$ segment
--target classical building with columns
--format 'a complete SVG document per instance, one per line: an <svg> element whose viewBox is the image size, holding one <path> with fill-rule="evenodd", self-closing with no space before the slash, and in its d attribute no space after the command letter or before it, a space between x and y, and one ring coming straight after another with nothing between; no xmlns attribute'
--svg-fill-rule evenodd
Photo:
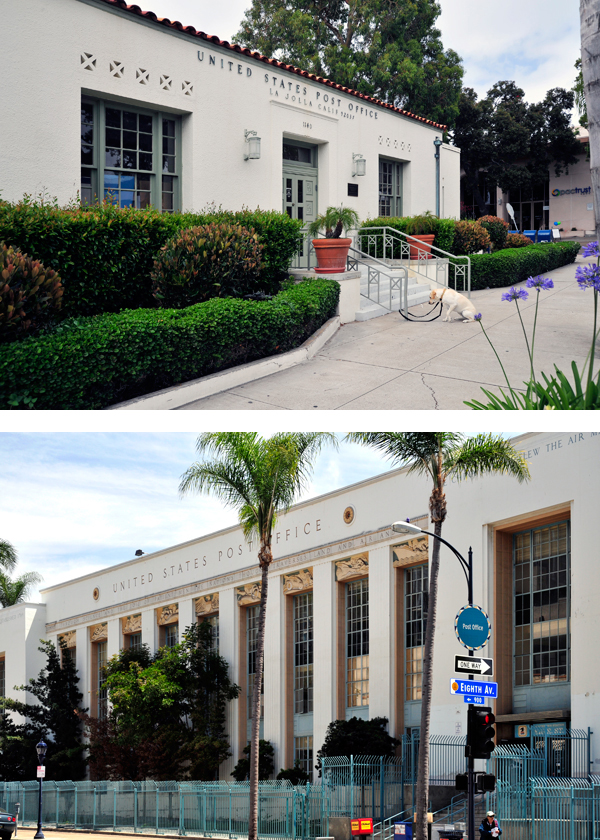
<svg viewBox="0 0 600 840"><path fill-rule="evenodd" d="M419 727L422 647L432 539L425 536L401 537L392 530L392 522L407 518L427 530L430 482L401 468L295 505L277 524L268 598L262 734L274 744L276 772L298 760L310 770L331 720L353 717L387 717L392 735ZM600 746L600 674L595 653L600 614L600 570L596 522L600 433L530 433L514 439L529 461L532 481L521 485L509 477L498 476L447 485L448 516L442 535L465 556L472 546L474 559L474 601L490 616L491 638L479 654L493 659L499 698L494 703L500 741L523 744L537 732L593 728L592 745ZM239 699L230 704L227 726L234 756L220 769L225 780L249 738L250 694L254 678L257 617L261 594L256 543L248 544L236 526L42 590L42 603L19 605L0 611L0 659L6 693L39 671L38 638L64 639L77 664L86 701L95 716L107 713L102 665L123 647L175 645L186 627L198 621L211 621L215 644L229 663L231 676L242 688ZM454 619L468 600L464 575L455 557L442 546L434 666L432 729L433 734L465 734L467 705L450 691L455 654L466 653L455 636Z"/></svg>

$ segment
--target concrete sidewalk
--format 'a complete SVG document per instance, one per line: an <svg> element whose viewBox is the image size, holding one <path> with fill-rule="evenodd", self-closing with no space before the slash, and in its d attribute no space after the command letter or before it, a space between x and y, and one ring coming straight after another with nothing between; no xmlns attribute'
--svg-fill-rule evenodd
<svg viewBox="0 0 600 840"><path fill-rule="evenodd" d="M499 364L479 325L460 321L445 322L440 318L430 323L408 323L396 312L382 317L344 325L312 359L292 368L187 404L176 410L371 410L378 409L467 410L463 400L482 399L481 386L494 390L506 384ZM549 273L555 289L540 293L538 324L535 346L535 372L554 373L554 364L569 374L571 359L582 366L590 347L593 321L593 291L581 291L575 280L575 265L595 261L578 257L577 262ZM529 374L529 362L515 302L501 302L501 295L506 289L474 291L471 299L483 316L483 322L514 388L522 387ZM519 306L530 337L537 293L533 293ZM431 310L427 304L410 309L413 314L430 316Z"/></svg>

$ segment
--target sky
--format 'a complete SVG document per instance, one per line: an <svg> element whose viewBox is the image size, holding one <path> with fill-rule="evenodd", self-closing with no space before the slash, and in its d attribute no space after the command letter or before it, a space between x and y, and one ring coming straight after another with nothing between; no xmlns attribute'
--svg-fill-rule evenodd
<svg viewBox="0 0 600 840"><path fill-rule="evenodd" d="M513 80L525 91L527 101L541 101L549 89L556 87L572 88L575 77L574 64L580 53L579 0L550 0L525 3L519 0L439 0L442 12L438 22L445 48L452 48L461 56L466 71L463 84L474 88L481 97L498 80ZM227 0L221 3L210 0L141 0L140 6L161 16L180 21L184 25L192 25L210 35L217 35L223 40L231 40L252 0Z"/></svg>

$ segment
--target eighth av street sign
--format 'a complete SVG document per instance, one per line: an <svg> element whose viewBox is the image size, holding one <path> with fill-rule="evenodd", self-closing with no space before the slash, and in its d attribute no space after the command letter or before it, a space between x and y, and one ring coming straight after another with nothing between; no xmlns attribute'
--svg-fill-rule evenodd
<svg viewBox="0 0 600 840"><path fill-rule="evenodd" d="M454 669L456 673L464 673L478 675L486 675L491 676L493 673L493 659L478 657L467 657L459 655L455 655L455 667Z"/></svg>

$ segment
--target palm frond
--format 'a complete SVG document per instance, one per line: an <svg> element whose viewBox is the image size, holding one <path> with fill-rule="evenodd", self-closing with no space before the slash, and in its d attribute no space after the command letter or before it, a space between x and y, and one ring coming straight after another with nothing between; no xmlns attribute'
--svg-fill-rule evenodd
<svg viewBox="0 0 600 840"><path fill-rule="evenodd" d="M17 550L7 541L0 539L0 568L2 568L6 571L13 571L17 564Z"/></svg>
<svg viewBox="0 0 600 840"><path fill-rule="evenodd" d="M35 572L28 572L16 578L11 579L6 575L0 573L0 604L4 607L9 607L22 602L28 598L31 588L40 583L43 579L41 575Z"/></svg>
<svg viewBox="0 0 600 840"><path fill-rule="evenodd" d="M460 480L466 478L472 478L493 473L509 475L516 478L521 483L529 479L530 475L527 461L523 455L515 449L512 443L499 435L482 433L466 439L460 445L447 451L444 458L444 471L447 476L453 476Z"/></svg>
<svg viewBox="0 0 600 840"><path fill-rule="evenodd" d="M347 434L345 440L352 442L361 443L377 450L391 460L394 466L407 467L409 473L427 474L436 484L437 480L437 459L440 452L449 447L458 446L462 440L464 436L458 433L440 432L423 433L415 432L402 433L398 432L356 432Z"/></svg>

